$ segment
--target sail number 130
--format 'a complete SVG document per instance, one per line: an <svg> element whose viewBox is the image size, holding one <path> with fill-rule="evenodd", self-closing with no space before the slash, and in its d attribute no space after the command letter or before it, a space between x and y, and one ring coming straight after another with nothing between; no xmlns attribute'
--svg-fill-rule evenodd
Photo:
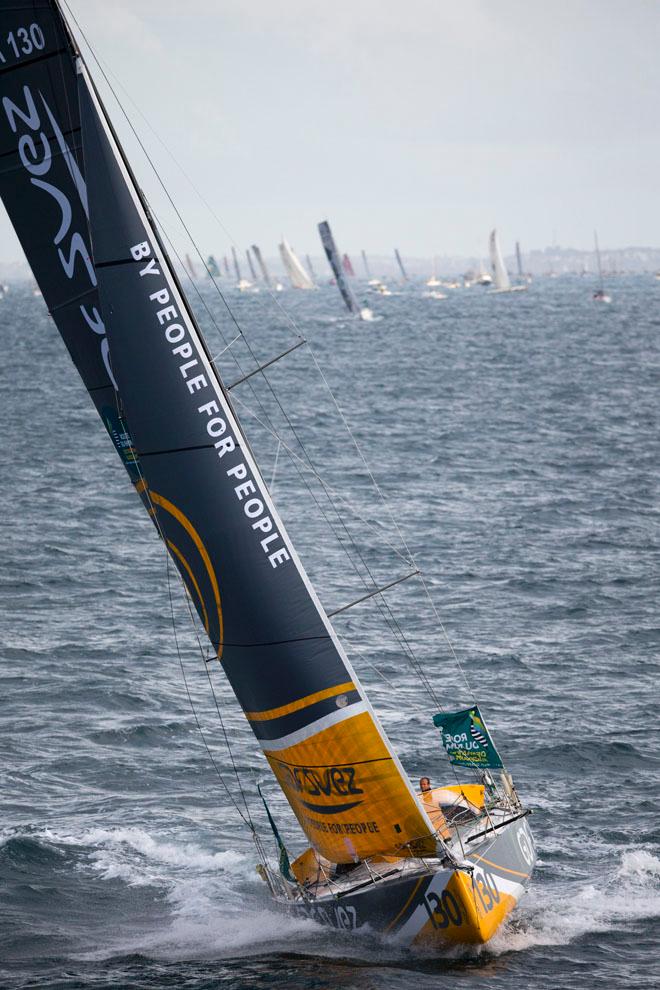
<svg viewBox="0 0 660 990"><path fill-rule="evenodd" d="M38 24L33 23L26 27L20 27L9 33L6 39L6 44L11 50L15 58L18 59L31 54L36 51L42 51L45 46L45 40L43 32ZM4 63L7 61L3 53L0 51L0 60Z"/></svg>

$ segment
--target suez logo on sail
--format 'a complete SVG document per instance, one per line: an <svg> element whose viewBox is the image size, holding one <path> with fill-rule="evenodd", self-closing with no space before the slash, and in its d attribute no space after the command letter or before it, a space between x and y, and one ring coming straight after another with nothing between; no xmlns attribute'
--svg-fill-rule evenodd
<svg viewBox="0 0 660 990"><path fill-rule="evenodd" d="M347 797L353 795L361 795L365 792L357 786L356 773L354 766L336 766L326 768L322 771L312 768L282 765L287 781L294 790L309 796L331 796Z"/></svg>
<svg viewBox="0 0 660 990"><path fill-rule="evenodd" d="M174 303L169 288L165 285L149 293L149 300L156 308L155 315L174 356L179 362L179 370L191 396L206 398L213 389L209 383L197 350ZM234 493L259 540L260 546L274 569L290 560L289 552L270 515L255 482L250 476L250 470L244 461L239 461L226 469L227 476L234 484ZM196 407L198 414L204 418L206 431L220 460L239 449L216 398L209 399ZM139 272L140 278L163 277L149 241L144 241L130 247L131 258L142 265Z"/></svg>
<svg viewBox="0 0 660 990"><path fill-rule="evenodd" d="M25 131L19 137L17 148L20 162L30 176L30 183L48 196L59 210L59 225L53 236L53 243L62 269L67 279L72 280L81 261L91 288L96 289L97 279L85 237L80 230L72 230L74 212L69 197L63 189L46 179L47 174L52 180L53 153L50 142L43 129L40 112L30 87L25 84L23 88L24 108L19 107L10 97L3 97L2 106L13 133L18 134L20 129ZM40 90L38 95L87 220L89 215L86 184L74 157L52 112ZM118 390L111 367L105 328L97 307L92 305L90 313L85 304L79 304L79 311L88 327L100 338L101 358L111 383Z"/></svg>

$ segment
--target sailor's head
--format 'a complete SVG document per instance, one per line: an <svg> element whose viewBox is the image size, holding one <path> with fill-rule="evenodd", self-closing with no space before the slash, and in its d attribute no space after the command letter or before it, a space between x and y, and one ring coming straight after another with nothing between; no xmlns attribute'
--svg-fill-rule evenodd
<svg viewBox="0 0 660 990"><path fill-rule="evenodd" d="M429 777L425 776L420 778L419 782L420 790L423 792L431 790L431 782Z"/></svg>

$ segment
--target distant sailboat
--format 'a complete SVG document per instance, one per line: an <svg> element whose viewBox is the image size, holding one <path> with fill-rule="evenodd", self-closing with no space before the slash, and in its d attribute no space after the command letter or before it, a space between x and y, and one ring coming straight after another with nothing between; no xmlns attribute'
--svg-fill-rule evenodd
<svg viewBox="0 0 660 990"><path fill-rule="evenodd" d="M230 269L227 257L225 254L223 257L223 266L226 277L230 275Z"/></svg>
<svg viewBox="0 0 660 990"><path fill-rule="evenodd" d="M242 277L242 275L235 247L232 244L231 250L237 286L240 291L244 291L251 288L251 283Z"/></svg>
<svg viewBox="0 0 660 990"><path fill-rule="evenodd" d="M324 221L317 224L324 250L342 297L347 308L352 315L364 320L371 319L372 313L370 309L360 306L346 275L328 222Z"/></svg>
<svg viewBox="0 0 660 990"><path fill-rule="evenodd" d="M519 241L516 241L515 247L518 279L520 284L525 283L530 283L532 279L530 274L526 274L524 270L523 263Z"/></svg>
<svg viewBox="0 0 660 990"><path fill-rule="evenodd" d="M293 287L297 289L306 290L310 290L316 288L310 277L284 237L279 245L280 254L285 269Z"/></svg>
<svg viewBox="0 0 660 990"><path fill-rule="evenodd" d="M306 263L309 274L312 280L316 282L316 274L309 254L306 254Z"/></svg>
<svg viewBox="0 0 660 990"><path fill-rule="evenodd" d="M403 280L407 282L408 280L408 276L404 267L398 248L395 248L394 252Z"/></svg>
<svg viewBox="0 0 660 990"><path fill-rule="evenodd" d="M351 261L349 256L345 253L342 258L342 266L346 275L350 277L355 277L355 272Z"/></svg>
<svg viewBox="0 0 660 990"><path fill-rule="evenodd" d="M189 254L187 252L185 255L186 268L189 275L192 280L197 280L197 273L195 267Z"/></svg>
<svg viewBox="0 0 660 990"><path fill-rule="evenodd" d="M212 254L208 256L206 265L209 276L213 278L219 278L221 274L217 261Z"/></svg>
<svg viewBox="0 0 660 990"><path fill-rule="evenodd" d="M246 256L253 284L259 280L255 269L250 250L248 247L246 250Z"/></svg>
<svg viewBox="0 0 660 990"><path fill-rule="evenodd" d="M430 278L426 281L426 286L432 288L439 287L442 283L437 277L437 260L434 255L432 263L432 274Z"/></svg>
<svg viewBox="0 0 660 990"><path fill-rule="evenodd" d="M598 240L597 233L595 230L594 235L595 251L598 271L599 287L593 294L593 299L596 301L606 303L611 303L612 299L611 295L605 290L603 277L601 257Z"/></svg>
<svg viewBox="0 0 660 990"><path fill-rule="evenodd" d="M361 252L361 255L366 276L367 280L371 280L372 276L370 270L368 260L364 248Z"/></svg>
<svg viewBox="0 0 660 990"><path fill-rule="evenodd" d="M283 290L283 287L281 283L277 278L273 284L270 274L260 249L257 245L253 244L251 250L256 260L262 275L263 280L267 287L278 292Z"/></svg>
<svg viewBox="0 0 660 990"><path fill-rule="evenodd" d="M489 239L489 248L495 288L489 290L493 293L498 293L520 291L526 289L526 286L512 286L510 280L501 252L497 230L492 229Z"/></svg>

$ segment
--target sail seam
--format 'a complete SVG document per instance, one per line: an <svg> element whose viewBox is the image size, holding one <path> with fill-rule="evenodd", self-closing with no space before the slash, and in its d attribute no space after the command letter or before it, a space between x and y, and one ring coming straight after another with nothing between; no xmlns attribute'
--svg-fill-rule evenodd
<svg viewBox="0 0 660 990"><path fill-rule="evenodd" d="M66 48L60 48L53 52L49 52L31 59L22 61L18 64L0 69L0 76L6 75L12 72L21 70L40 62L53 58L59 57L61 55L68 54L68 49Z"/></svg>
<svg viewBox="0 0 660 990"><path fill-rule="evenodd" d="M349 691L356 690L352 680L311 694L284 705L264 711L250 712L245 712L246 717L251 721L260 721L273 719L290 714L318 702Z"/></svg>

